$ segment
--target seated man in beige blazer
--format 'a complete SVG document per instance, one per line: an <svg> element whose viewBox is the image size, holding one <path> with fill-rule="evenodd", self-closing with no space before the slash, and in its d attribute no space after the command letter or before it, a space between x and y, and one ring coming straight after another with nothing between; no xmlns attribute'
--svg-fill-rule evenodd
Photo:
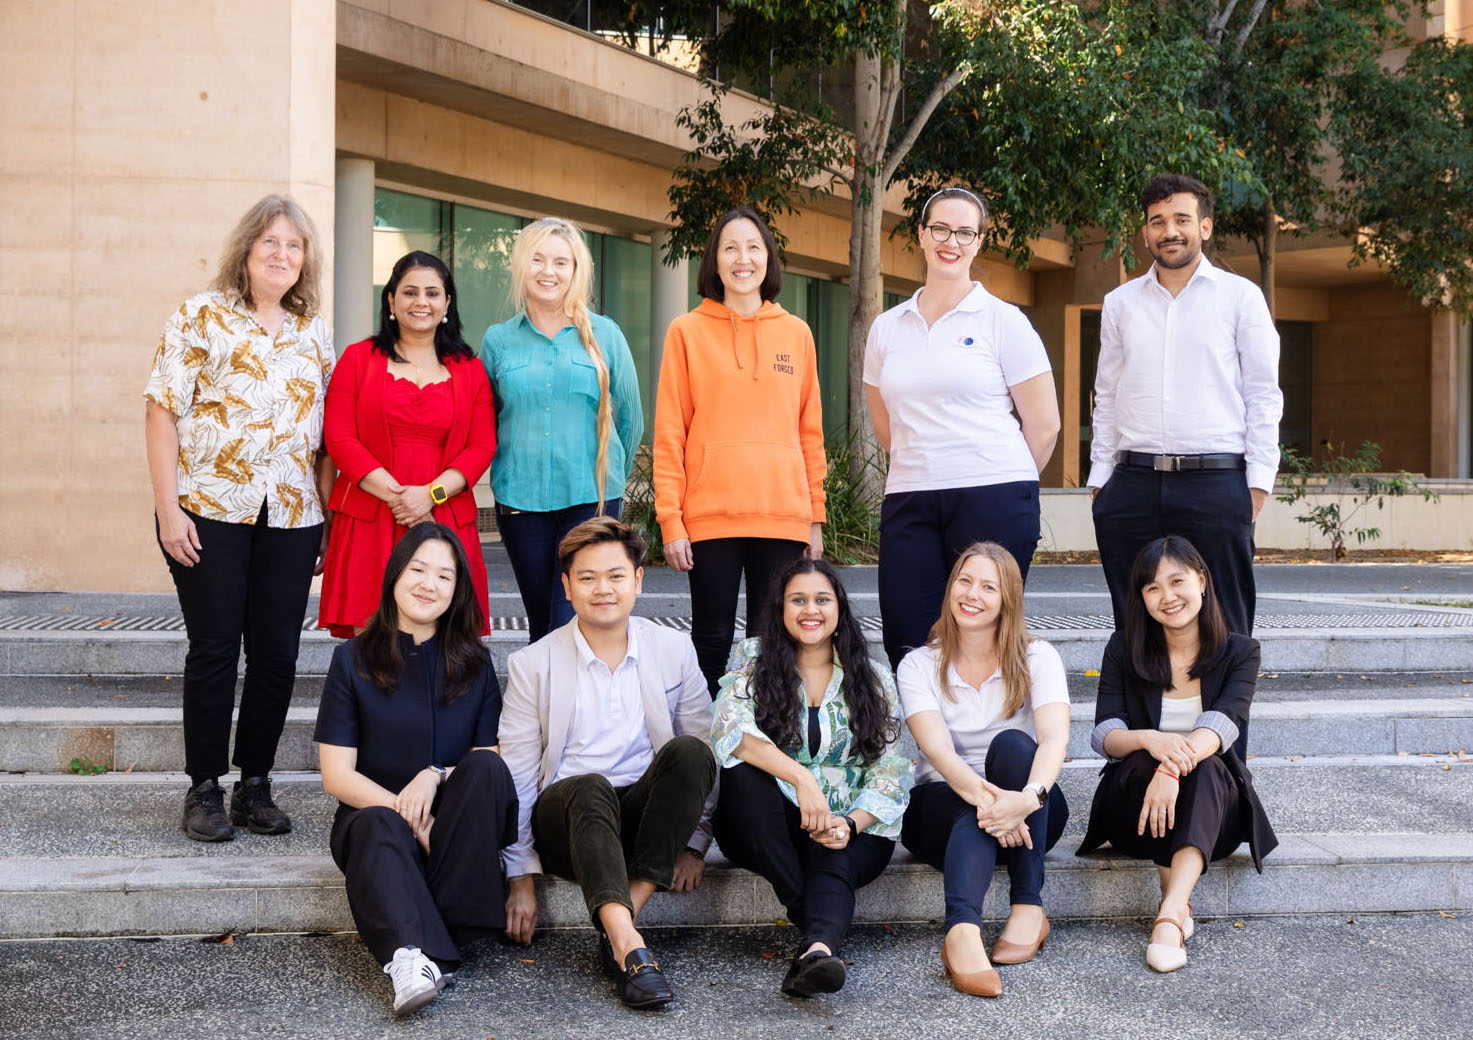
<svg viewBox="0 0 1473 1040"><path fill-rule="evenodd" d="M535 875L545 872L579 882L601 943L603 963L627 1006L646 1009L670 1003L674 994L634 924L642 907L657 889L691 890L701 884L718 768L709 745L711 701L689 636L630 615L642 587L644 540L636 531L609 517L597 516L575 527L559 545L564 588L576 614L572 621L510 656L499 734L500 752L514 779L519 802L517 842L503 850L509 885L506 933L513 940L529 944L536 926Z"/></svg>

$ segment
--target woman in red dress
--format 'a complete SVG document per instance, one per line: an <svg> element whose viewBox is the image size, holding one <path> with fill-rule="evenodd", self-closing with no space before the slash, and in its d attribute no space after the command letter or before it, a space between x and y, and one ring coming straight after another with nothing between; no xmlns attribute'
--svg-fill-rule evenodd
<svg viewBox="0 0 1473 1040"><path fill-rule="evenodd" d="M410 526L432 519L457 532L468 557L483 633L488 631L486 573L477 530L477 507L471 488L488 470L495 448L492 391L484 369L463 339L452 274L438 257L416 250L398 260L384 289L377 334L344 349L327 390L323 441L340 474L330 500L332 523L322 584L319 624L341 638L352 638L378 606L386 562L393 547Z"/></svg>

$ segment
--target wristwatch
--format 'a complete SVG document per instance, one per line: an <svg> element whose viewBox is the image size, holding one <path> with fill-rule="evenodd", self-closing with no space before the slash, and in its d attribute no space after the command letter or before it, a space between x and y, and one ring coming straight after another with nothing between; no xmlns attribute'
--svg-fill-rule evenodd
<svg viewBox="0 0 1473 1040"><path fill-rule="evenodd" d="M1048 790L1045 784L1039 783L1033 783L1025 786L1024 790L1033 791L1037 798L1039 807L1043 806L1047 803L1048 795Z"/></svg>
<svg viewBox="0 0 1473 1040"><path fill-rule="evenodd" d="M448 500L448 495L443 485L436 483L432 483L428 487L432 500L436 504L445 504Z"/></svg>
<svg viewBox="0 0 1473 1040"><path fill-rule="evenodd" d="M442 766L431 764L428 768L436 773L439 779L439 783L443 784L446 780L448 776L448 770Z"/></svg>

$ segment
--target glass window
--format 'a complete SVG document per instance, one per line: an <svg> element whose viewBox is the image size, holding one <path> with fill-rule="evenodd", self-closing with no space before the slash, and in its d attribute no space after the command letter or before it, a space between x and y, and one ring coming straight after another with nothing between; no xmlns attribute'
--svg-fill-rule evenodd
<svg viewBox="0 0 1473 1040"><path fill-rule="evenodd" d="M450 205L442 201L378 187L375 192L375 206L373 250L374 306L371 324L376 330L381 293L397 260L410 251L423 250L447 260L450 241Z"/></svg>
<svg viewBox="0 0 1473 1040"><path fill-rule="evenodd" d="M646 441L652 436L655 388L650 384L652 263L651 244L610 236L598 236L602 241L602 264L596 264L603 313L619 325L629 345L639 378Z"/></svg>
<svg viewBox="0 0 1473 1040"><path fill-rule="evenodd" d="M1280 357L1279 380L1284 402L1283 413L1279 431L1279 442L1307 455L1313 452L1312 423L1313 354L1313 324L1308 322L1282 321L1276 323L1280 336Z"/></svg>
<svg viewBox="0 0 1473 1040"><path fill-rule="evenodd" d="M836 444L846 436L848 415L849 341L849 288L843 283L814 280L812 288L813 301L810 308L811 321L818 353L818 363L826 438Z"/></svg>
<svg viewBox="0 0 1473 1040"><path fill-rule="evenodd" d="M516 233L525 222L520 218L462 204L454 204L453 272L459 295L458 306L467 342L478 351L487 329L492 325L510 318L515 312L510 293L511 286L507 263Z"/></svg>

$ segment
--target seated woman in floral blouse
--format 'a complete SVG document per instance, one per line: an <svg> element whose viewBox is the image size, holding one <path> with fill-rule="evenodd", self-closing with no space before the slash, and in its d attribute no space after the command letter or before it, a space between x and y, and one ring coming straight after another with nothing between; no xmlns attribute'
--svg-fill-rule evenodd
<svg viewBox="0 0 1473 1040"><path fill-rule="evenodd" d="M795 559L777 576L762 638L745 640L733 654L738 667L722 678L711 733L713 748L723 767L714 825L718 845L732 862L765 876L804 936L781 988L787 994L805 997L841 989L846 977L839 949L853 916L856 889L878 878L893 854L910 788L910 761L896 749L899 728L896 693L887 668L874 666L837 572L823 560Z"/></svg>

